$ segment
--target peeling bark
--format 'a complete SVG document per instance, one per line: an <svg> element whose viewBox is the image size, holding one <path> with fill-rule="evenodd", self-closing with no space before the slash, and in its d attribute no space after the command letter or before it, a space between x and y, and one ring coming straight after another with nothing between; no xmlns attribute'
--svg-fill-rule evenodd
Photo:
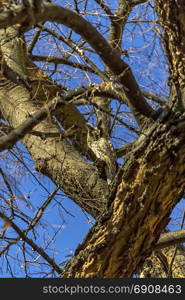
<svg viewBox="0 0 185 300"><path fill-rule="evenodd" d="M185 185L184 179L185 169L184 125L184 120L182 123L182 131L174 134L174 128L170 126L170 120L172 120L172 115L166 124L156 123L142 135L138 141L138 148L131 154L129 159L123 167L123 173L113 202L111 208L110 216L104 216L104 220L97 222L85 239L82 245L77 248L74 259L69 264L66 268L62 276L65 277L103 277L107 278L116 277L129 277L136 272L145 259L150 254L162 231L169 221L169 216L173 208L181 198Z"/></svg>

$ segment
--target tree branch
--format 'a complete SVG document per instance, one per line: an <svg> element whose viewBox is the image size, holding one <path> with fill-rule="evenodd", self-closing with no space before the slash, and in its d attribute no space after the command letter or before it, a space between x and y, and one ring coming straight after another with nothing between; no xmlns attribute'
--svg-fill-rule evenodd
<svg viewBox="0 0 185 300"><path fill-rule="evenodd" d="M25 121L19 126L15 129L11 131L8 135L1 138L0 141L0 151L4 151L5 149L9 149L13 147L17 141L21 139L29 132L38 124L48 116L48 110L51 113L63 105L65 105L65 103L60 97L56 97L55 99L48 104L48 108L44 107L32 115L30 114L29 118Z"/></svg>
<svg viewBox="0 0 185 300"><path fill-rule="evenodd" d="M0 210L0 217L6 221L6 222L10 223L10 225L15 231L23 241L24 241L35 251L40 254L42 258L44 258L53 269L54 270L59 274L61 274L63 271L60 267L55 261L55 260L50 257L43 249L44 248L39 247L32 239L28 238L24 231L23 231L9 218L3 213Z"/></svg>
<svg viewBox="0 0 185 300"><path fill-rule="evenodd" d="M170 232L168 232L161 234L160 238L157 243L155 247L157 249L165 248L166 247L176 245L185 242L185 229L182 229L182 230Z"/></svg>
<svg viewBox="0 0 185 300"><path fill-rule="evenodd" d="M96 74L98 74L95 70L90 67L83 64L78 63L70 60L66 58L62 58L51 56L49 56L33 55L29 57L34 61L41 61L51 63L58 64L62 64L70 66L74 68L78 68L78 69L82 70Z"/></svg>
<svg viewBox="0 0 185 300"><path fill-rule="evenodd" d="M115 50L111 47L106 39L87 21L77 14L63 7L53 4L43 3L42 7L42 11L40 11L34 15L34 20L31 19L26 8L22 5L18 5L14 11L13 17L11 11L3 12L0 16L0 29L17 23L31 24L29 23L34 21L33 25L35 23L50 21L59 23L69 27L84 38L95 50L105 64L111 71L115 76L119 76L119 81L123 88L128 99L129 105L138 122L141 124L145 118L149 118L153 110L147 103L144 98L141 92L133 74L130 68L120 57Z"/></svg>

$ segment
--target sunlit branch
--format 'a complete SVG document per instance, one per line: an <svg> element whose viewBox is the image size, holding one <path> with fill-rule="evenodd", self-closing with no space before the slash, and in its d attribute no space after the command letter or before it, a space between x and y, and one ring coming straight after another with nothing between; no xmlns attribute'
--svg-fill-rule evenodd
<svg viewBox="0 0 185 300"><path fill-rule="evenodd" d="M92 68L82 64L75 62L71 61L68 59L58 57L50 56L45 56L33 55L29 57L34 61L40 61L44 62L53 63L57 65L62 64L70 66L74 68L79 68L77 69L83 70L87 72L91 72L91 73L98 74L99 72L97 73L96 70L92 69Z"/></svg>
<svg viewBox="0 0 185 300"><path fill-rule="evenodd" d="M43 30L42 28L38 28L38 29L35 33L28 47L27 48L27 52L31 54L36 44L39 39L40 35Z"/></svg>
<svg viewBox="0 0 185 300"><path fill-rule="evenodd" d="M179 244L185 242L185 229L183 229L176 231L168 232L161 234L160 238L155 247L156 249L160 249L171 246Z"/></svg>
<svg viewBox="0 0 185 300"><path fill-rule="evenodd" d="M102 0L95 0L95 2L97 2L105 12L107 15L108 16L110 17L114 15L113 14L111 10L106 3Z"/></svg>
<svg viewBox="0 0 185 300"><path fill-rule="evenodd" d="M102 79L107 80L107 76L91 61L87 55L85 55L85 49L83 50L82 46L77 44L70 40L64 37L52 30L46 27L44 27L40 25L38 25L38 27L44 29L42 30L47 32L60 41L61 41L67 45L68 46L82 58L89 66L85 67L87 69L82 69L84 70L93 73L99 75ZM68 61L65 56L64 60Z"/></svg>
<svg viewBox="0 0 185 300"><path fill-rule="evenodd" d="M155 94L143 91L142 94L143 92L144 97L146 97L146 98L151 100L161 105L162 106L166 105L166 101L161 99L160 97Z"/></svg>

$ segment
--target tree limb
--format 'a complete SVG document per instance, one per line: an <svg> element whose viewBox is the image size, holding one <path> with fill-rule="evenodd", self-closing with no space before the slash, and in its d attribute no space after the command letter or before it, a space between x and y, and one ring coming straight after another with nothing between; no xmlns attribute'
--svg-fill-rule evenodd
<svg viewBox="0 0 185 300"><path fill-rule="evenodd" d="M128 97L129 105L133 112L138 122L141 123L143 122L143 118L149 118L153 110L147 103L144 98L141 92L133 74L129 66L124 62L113 48L109 44L99 32L87 21L77 14L67 9L57 5L47 3L43 3L42 8L42 12L39 12L34 15L35 23L44 22L48 21L55 22L65 25L69 27L84 38L95 50L105 64L111 71L115 76L119 76L119 80L124 90L127 97ZM0 16L0 28L2 28L18 23L30 24L34 20L31 20L26 8L22 5L20 5L15 9L13 18L11 11L3 12Z"/></svg>
<svg viewBox="0 0 185 300"><path fill-rule="evenodd" d="M160 238L157 243L155 247L157 249L165 248L166 247L176 245L185 242L185 229L180 230L171 232L168 232L161 234Z"/></svg>

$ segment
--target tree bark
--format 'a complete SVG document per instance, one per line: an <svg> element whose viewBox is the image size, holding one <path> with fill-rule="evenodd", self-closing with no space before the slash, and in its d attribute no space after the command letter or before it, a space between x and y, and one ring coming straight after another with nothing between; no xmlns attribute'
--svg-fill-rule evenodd
<svg viewBox="0 0 185 300"><path fill-rule="evenodd" d="M150 257L147 258L144 263L141 269L142 270L140 273L140 278L185 278L185 250L183 246L179 245L175 246L170 246L166 248L158 250L153 251L153 252Z"/></svg>
<svg viewBox="0 0 185 300"><path fill-rule="evenodd" d="M150 254L162 231L169 221L169 216L174 206L181 198L185 184L183 179L185 170L184 165L185 156L184 137L183 129L178 135L179 145L176 158L174 157L173 148L175 140L173 131L170 125L171 117L167 125L156 123L142 135L138 141L137 149L132 153L123 167L123 173L121 177L121 181L113 198L110 215L103 218L102 221L97 222L85 239L82 245L77 248L74 259L69 264L66 268L62 276L65 277L103 277L107 278L116 277L131 277L137 270L138 266L142 264L146 257ZM169 170L167 174L166 170Z"/></svg>
<svg viewBox="0 0 185 300"><path fill-rule="evenodd" d="M35 168L40 172L49 177L55 183L62 188L65 193L90 214L95 217L103 210L107 200L108 188L106 181L100 178L97 169L92 165L86 162L76 150L66 141L54 138L48 138L43 141L43 139L32 134L28 134L22 140L35 162ZM33 100L33 89L32 96L25 86L17 82L12 82L11 78L7 78L1 74L0 100L1 112L5 120L14 128L18 127L22 122L31 117L31 115L38 110L37 102ZM14 44L14 38L12 38L11 43L6 43L6 47L0 49L5 56L8 50L9 55L7 59L9 66L13 60L15 66L13 71L16 71L17 65L20 64L19 57L16 53L20 51L21 53L23 46L21 40ZM58 129L48 113L48 118L35 127L34 129L43 133L47 132L58 132ZM10 27L10 28L3 33L6 35L15 35L15 29ZM1 31L1 41L4 42L5 37ZM63 111L63 114L67 113L68 109ZM25 64L21 59L21 66ZM21 77L27 77L26 73ZM40 95L37 91L37 99ZM22 69L19 73L24 72ZM11 47L13 43L15 47ZM74 108L71 113L73 115ZM43 97L41 96L40 102ZM17 39L17 34L15 38Z"/></svg>

